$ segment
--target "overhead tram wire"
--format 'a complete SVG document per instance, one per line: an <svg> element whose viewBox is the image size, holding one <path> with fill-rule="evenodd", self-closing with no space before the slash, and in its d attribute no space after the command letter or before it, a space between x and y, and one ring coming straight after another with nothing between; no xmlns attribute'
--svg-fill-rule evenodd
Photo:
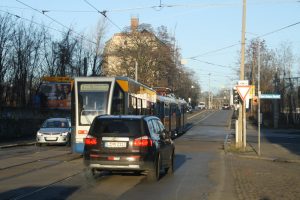
<svg viewBox="0 0 300 200"><path fill-rule="evenodd" d="M104 16L108 21L116 27L122 32L122 29L109 18L108 18L106 14L108 12L105 10L101 11L99 10L89 2L86 0L84 0L85 2L93 8L100 14Z"/></svg>
<svg viewBox="0 0 300 200"><path fill-rule="evenodd" d="M238 3L214 3L208 4L164 4L160 2L160 4L155 6L136 7L130 8L118 9L110 10L106 10L106 12L123 12L135 10L154 9L158 11L162 10L162 8L170 8L181 7L194 8L213 7L223 7L238 6L242 4ZM279 3L295 3L300 1L292 0L260 0L257 2L252 2L252 4L262 4L266 3L270 4ZM73 10L53 9L48 9L44 11L55 12L64 12L64 13L68 12L79 13L93 13L98 11L84 10ZM15 9L31 9L29 8L24 8L12 6L4 6L0 5L0 7L10 8Z"/></svg>
<svg viewBox="0 0 300 200"><path fill-rule="evenodd" d="M229 69L227 68L229 68L233 70L235 70L235 68L231 66L227 66L213 63L206 61L200 60L195 58L191 58L191 60L197 61L203 63L211 65L220 67L225 68Z"/></svg>
<svg viewBox="0 0 300 200"><path fill-rule="evenodd" d="M201 57L206 55L211 54L222 51L226 49L227 49L240 45L240 43L235 43L237 44L228 45L230 46L225 46L225 47L210 51L194 56L186 58L187 59L194 59L198 57Z"/></svg>
<svg viewBox="0 0 300 200"><path fill-rule="evenodd" d="M257 37L257 38L261 38L267 36L281 31L289 28L300 24L300 20L299 22L294 23L281 28L277 29L273 31L269 32Z"/></svg>
<svg viewBox="0 0 300 200"><path fill-rule="evenodd" d="M19 19L21 19L29 22L40 26L43 27L54 30L55 31L62 33L66 33L63 31L59 30L52 27L50 27L40 23L34 21L20 16L3 10L0 10L0 12L3 12L15 17Z"/></svg>
<svg viewBox="0 0 300 200"><path fill-rule="evenodd" d="M26 4L23 2L19 0L16 0L16 1L29 8L30 8L35 11L45 16L50 19L56 23L60 25L68 30L70 30L76 34L77 35L89 42L94 44L98 44L96 42L92 41L84 36L84 35L81 34L76 32L76 31L73 30L63 24L51 17L46 14L47 10L43 10L41 11L27 4Z"/></svg>
<svg viewBox="0 0 300 200"><path fill-rule="evenodd" d="M184 59L189 59L193 60L194 59L195 61L195 58L204 56L210 54L225 50L226 49L228 49L238 45L240 45L240 43L235 43L237 44L233 44L228 46L211 51L205 53L190 57ZM299 22L294 23L283 27L269 32L256 37L254 38L262 38L270 35L281 31L289 28L300 24L300 20Z"/></svg>

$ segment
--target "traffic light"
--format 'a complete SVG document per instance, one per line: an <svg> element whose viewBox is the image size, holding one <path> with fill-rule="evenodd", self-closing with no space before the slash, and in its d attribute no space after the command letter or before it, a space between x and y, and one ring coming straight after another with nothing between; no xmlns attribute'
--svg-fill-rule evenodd
<svg viewBox="0 0 300 200"><path fill-rule="evenodd" d="M259 97L255 96L253 98L253 105L258 105L258 98Z"/></svg>
<svg viewBox="0 0 300 200"><path fill-rule="evenodd" d="M235 104L239 104L240 102L240 96L237 90L235 89L233 89L233 103Z"/></svg>

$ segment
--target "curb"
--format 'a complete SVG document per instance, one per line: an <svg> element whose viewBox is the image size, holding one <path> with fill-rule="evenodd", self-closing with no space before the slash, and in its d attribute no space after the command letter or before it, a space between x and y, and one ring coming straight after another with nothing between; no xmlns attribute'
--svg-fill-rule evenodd
<svg viewBox="0 0 300 200"><path fill-rule="evenodd" d="M258 156L244 155L240 155L234 154L238 156L238 157L250 159L263 160L275 162L286 163L296 163L300 164L300 160L291 160L279 158L274 158L268 157Z"/></svg>
<svg viewBox="0 0 300 200"><path fill-rule="evenodd" d="M23 143L17 144L18 143L12 144L2 145L1 144L0 149L10 148L20 146L29 146L34 145L37 143L35 142L31 142L27 143Z"/></svg>

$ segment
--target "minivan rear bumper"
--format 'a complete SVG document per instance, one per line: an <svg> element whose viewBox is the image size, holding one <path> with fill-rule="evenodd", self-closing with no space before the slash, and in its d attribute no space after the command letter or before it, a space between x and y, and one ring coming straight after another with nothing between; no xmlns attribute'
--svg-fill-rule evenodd
<svg viewBox="0 0 300 200"><path fill-rule="evenodd" d="M118 171L122 170L137 171L147 171L153 168L153 161L111 161L107 161L85 160L84 162L85 166L90 168L92 169Z"/></svg>

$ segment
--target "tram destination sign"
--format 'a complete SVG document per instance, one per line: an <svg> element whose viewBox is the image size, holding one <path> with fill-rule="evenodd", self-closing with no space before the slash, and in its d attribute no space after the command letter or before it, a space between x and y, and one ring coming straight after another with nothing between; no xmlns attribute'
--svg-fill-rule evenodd
<svg viewBox="0 0 300 200"><path fill-rule="evenodd" d="M260 97L260 99L280 99L281 97L281 95L279 94L261 94Z"/></svg>

